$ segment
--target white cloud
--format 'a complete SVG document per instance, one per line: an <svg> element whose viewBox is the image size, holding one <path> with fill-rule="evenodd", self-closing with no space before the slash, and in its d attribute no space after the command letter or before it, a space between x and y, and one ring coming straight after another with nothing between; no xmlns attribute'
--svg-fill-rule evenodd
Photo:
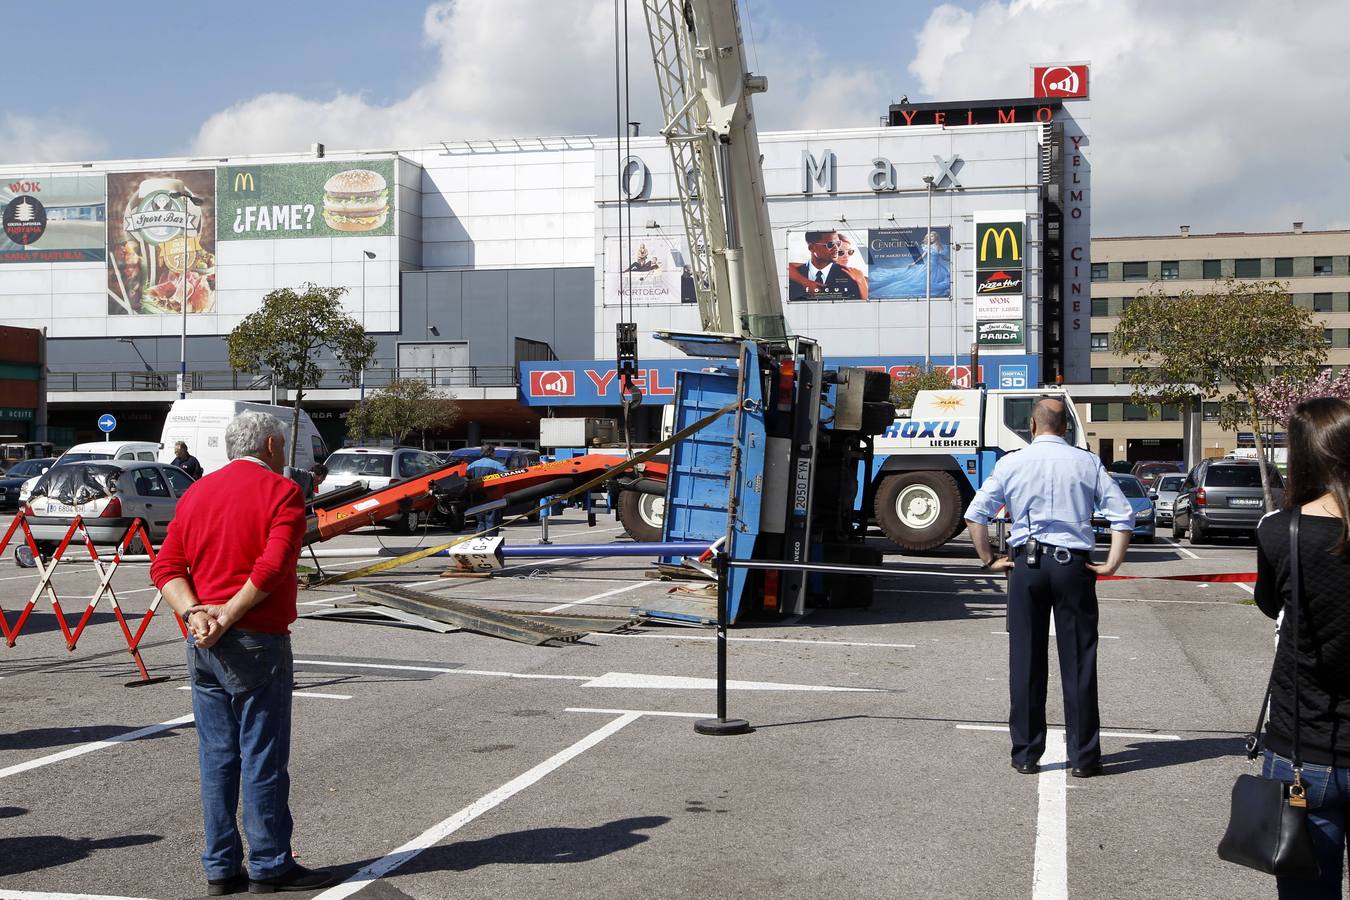
<svg viewBox="0 0 1350 900"><path fill-rule="evenodd" d="M15 160L37 163L64 162L97 158L108 148L103 140L77 126L67 125L48 118L9 113L0 113L0 159Z"/></svg>
<svg viewBox="0 0 1350 900"><path fill-rule="evenodd" d="M992 0L971 13L946 4L935 9L917 39L917 52L908 70L931 98L957 100L1028 95L1033 62L1091 60L1093 229L1098 235L1172 231L1182 223L1200 230L1282 230L1298 218L1314 229L1344 225L1350 180L1350 116L1344 113L1348 80L1344 62L1350 48L1350 8L1338 0L1302 0L1277 11L1261 0L1233 0L1223 3L1178 3L1149 0Z"/></svg>

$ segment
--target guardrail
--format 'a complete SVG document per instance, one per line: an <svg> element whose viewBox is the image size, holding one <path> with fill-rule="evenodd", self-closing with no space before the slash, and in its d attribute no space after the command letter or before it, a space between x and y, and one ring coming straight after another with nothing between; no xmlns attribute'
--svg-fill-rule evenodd
<svg viewBox="0 0 1350 900"><path fill-rule="evenodd" d="M368 391L385 386L395 378L414 378L423 380L438 388L473 387L516 387L519 382L517 369L513 366L454 366L448 367L370 368L366 373L365 383ZM49 372L47 378L48 392L161 392L177 390L177 372L127 371L91 371L87 372ZM189 390L194 391L247 391L270 390L271 375L230 370L189 371ZM318 383L307 386L306 390L357 390L357 385L344 379L342 372L331 370L324 372Z"/></svg>

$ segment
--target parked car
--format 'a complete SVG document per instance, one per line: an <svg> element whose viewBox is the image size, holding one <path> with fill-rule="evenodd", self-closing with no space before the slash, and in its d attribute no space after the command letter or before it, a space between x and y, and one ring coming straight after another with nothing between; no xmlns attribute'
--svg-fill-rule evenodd
<svg viewBox="0 0 1350 900"><path fill-rule="evenodd" d="M74 445L56 458L53 468L71 463L94 460L137 460L154 461L161 446L157 442L137 441L94 441ZM20 487L19 498L20 505L27 502L31 491L37 480L37 476L32 476Z"/></svg>
<svg viewBox="0 0 1350 900"><path fill-rule="evenodd" d="M1259 464L1256 460L1203 460L1188 474L1174 503L1172 534L1176 540L1188 534L1191 545L1203 543L1207 538L1218 532L1254 535L1258 522L1266 514ZM1283 499L1283 479L1275 466L1267 466L1274 504L1279 507Z"/></svg>
<svg viewBox="0 0 1350 900"><path fill-rule="evenodd" d="M63 538L73 518L78 515L84 520L84 531L95 545L114 545L123 537L130 520L141 519L153 544L159 544L166 535L179 499L193 483L193 479L178 468L154 462L106 459L73 462L53 467L39 478L27 503L31 515L29 526L40 548L53 546ZM16 550L16 561L26 564L21 554Z"/></svg>
<svg viewBox="0 0 1350 900"><path fill-rule="evenodd" d="M1112 473L1111 477L1121 489L1131 506L1134 515L1133 540L1140 543L1151 543L1155 536L1155 512L1153 503L1142 483L1133 475L1117 473ZM1097 536L1109 535L1110 523L1099 510L1094 512L1092 520L1094 531Z"/></svg>
<svg viewBox="0 0 1350 900"><path fill-rule="evenodd" d="M0 478L0 508L18 508L20 504L20 492L24 483L45 473L55 462L55 457L22 460L15 463Z"/></svg>
<svg viewBox="0 0 1350 900"><path fill-rule="evenodd" d="M378 490L403 480L418 477L441 467L443 463L433 453L415 448L404 447L386 448L357 448L339 449L327 457L328 475L320 487L320 495L353 484L360 484L367 490ZM386 519L384 523L410 534L420 526L431 505L429 500L422 508L413 508L405 514Z"/></svg>
<svg viewBox="0 0 1350 900"><path fill-rule="evenodd" d="M508 470L515 470L537 464L540 460L541 453L535 449L516 447L496 447L493 457L504 464ZM456 463L468 463L482 457L482 447L466 447L447 452L444 457L447 462Z"/></svg>
<svg viewBox="0 0 1350 900"><path fill-rule="evenodd" d="M1153 487L1157 525L1162 526L1168 526L1172 525L1174 503L1185 481L1185 473L1167 473L1159 476Z"/></svg>
<svg viewBox="0 0 1350 900"><path fill-rule="evenodd" d="M1179 473L1184 474L1186 470L1185 462L1180 461L1141 461L1134 464L1130 472L1141 481L1146 488L1152 488L1160 476L1164 474Z"/></svg>

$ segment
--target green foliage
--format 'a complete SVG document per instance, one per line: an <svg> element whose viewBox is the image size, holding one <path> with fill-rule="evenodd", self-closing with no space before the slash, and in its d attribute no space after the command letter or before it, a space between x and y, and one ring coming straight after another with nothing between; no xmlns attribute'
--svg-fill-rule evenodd
<svg viewBox="0 0 1350 900"><path fill-rule="evenodd" d="M953 383L947 371L933 367L925 369L921 367L912 367L908 376L892 377L890 400L897 410L907 410L912 408L917 392L925 390L945 390L953 388Z"/></svg>
<svg viewBox="0 0 1350 900"><path fill-rule="evenodd" d="M369 366L375 350L375 340L366 334L360 322L343 313L340 300L346 288L321 286L306 283L300 292L290 288L277 289L267 294L260 309L244 318L227 338L228 359L233 369L252 372L270 371L277 385L295 392L294 406L300 410L306 389L318 383L325 371L318 361L323 351L328 351L340 364L342 380L355 385L363 369ZM293 421L290 464L294 466L299 420L298 414Z"/></svg>
<svg viewBox="0 0 1350 900"><path fill-rule="evenodd" d="M1198 294L1189 289L1174 297L1166 296L1159 284L1129 303L1111 337L1112 351L1130 357L1138 367L1129 373L1133 402L1153 406L1159 403L1179 403L1199 397L1219 404L1219 424L1224 428L1249 427L1256 435L1260 457L1264 460L1258 395L1277 375L1302 381L1314 376L1327 355L1322 325L1314 321L1309 310L1294 305L1284 285L1277 282L1241 281L1230 278L1213 293ZM1267 509L1272 501L1267 484ZM1263 484L1268 475L1262 463Z"/></svg>
<svg viewBox="0 0 1350 900"><path fill-rule="evenodd" d="M398 378L368 396L363 404L351 410L347 417L348 431L358 442L368 435L389 437L396 445L414 431L449 428L458 420L459 408L454 398L444 394L421 378Z"/></svg>

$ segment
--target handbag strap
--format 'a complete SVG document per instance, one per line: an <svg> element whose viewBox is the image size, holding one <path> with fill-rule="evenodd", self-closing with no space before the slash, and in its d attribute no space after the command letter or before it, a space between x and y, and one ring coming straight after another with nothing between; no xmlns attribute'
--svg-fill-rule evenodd
<svg viewBox="0 0 1350 900"><path fill-rule="evenodd" d="M1301 758L1299 738L1300 722L1298 665L1299 631L1298 611L1301 604L1301 573L1299 565L1299 530L1300 510L1296 506L1291 509L1289 530L1290 550L1290 601L1287 607L1286 623L1292 631L1294 662L1294 732L1292 736L1293 762L1295 767L1301 766ZM1259 756L1263 747L1263 731L1270 704L1278 660L1272 666L1255 728L1246 743L1247 757L1253 761Z"/></svg>

